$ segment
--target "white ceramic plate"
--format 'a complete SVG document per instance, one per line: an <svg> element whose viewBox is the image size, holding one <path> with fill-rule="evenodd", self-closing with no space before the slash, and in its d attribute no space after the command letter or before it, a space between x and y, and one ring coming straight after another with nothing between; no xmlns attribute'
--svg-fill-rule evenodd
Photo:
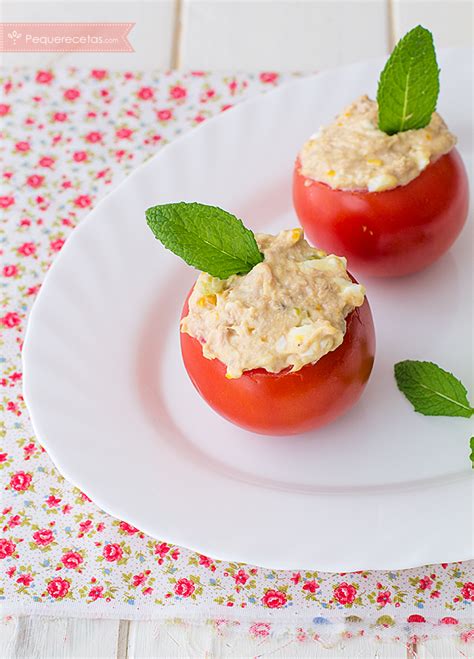
<svg viewBox="0 0 474 659"><path fill-rule="evenodd" d="M178 319L183 299L197 274L155 241L144 221L144 210L152 204L183 200L216 204L236 214L253 229L271 231L297 225L291 202L291 177L294 158L301 144L316 129L362 92L374 93L381 62L373 62L305 78L250 101L190 132L164 149L104 199L72 235L50 271L31 314L24 350L25 395L37 435L65 476L89 494L101 508L150 534L222 559L243 561L273 568L339 570L403 568L425 563L468 559L473 556L471 515L472 484L468 454L469 422L458 418L433 418L417 415L396 388L392 372L394 362L406 358L432 359L455 373L471 388L471 243L467 228L451 252L425 273L398 281L365 280L376 323L378 350L374 372L362 400L348 415L320 431L297 437L264 437L247 433L220 418L201 400L186 376L179 353ZM471 157L471 106L466 69L470 53L449 50L442 57L441 111L459 138L459 147L467 162Z"/></svg>

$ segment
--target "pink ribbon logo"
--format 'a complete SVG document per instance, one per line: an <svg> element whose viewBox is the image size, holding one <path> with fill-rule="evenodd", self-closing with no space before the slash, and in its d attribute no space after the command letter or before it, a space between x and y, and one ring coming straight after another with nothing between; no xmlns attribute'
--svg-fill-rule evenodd
<svg viewBox="0 0 474 659"><path fill-rule="evenodd" d="M0 52L135 52L129 41L127 37L135 23L0 23Z"/></svg>

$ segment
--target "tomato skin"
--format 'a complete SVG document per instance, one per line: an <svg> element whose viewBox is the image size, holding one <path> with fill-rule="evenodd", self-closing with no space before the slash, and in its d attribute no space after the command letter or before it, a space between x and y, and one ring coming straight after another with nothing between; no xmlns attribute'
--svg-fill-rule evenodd
<svg viewBox="0 0 474 659"><path fill-rule="evenodd" d="M431 164L407 185L380 192L334 190L325 184L304 177L300 172L300 161L296 160L293 182L293 199L296 212L310 242L329 252L346 256L350 268L367 276L401 276L416 272L430 265L449 249L461 232L467 217L469 201L469 191L466 170L458 152L455 148Z"/></svg>
<svg viewBox="0 0 474 659"><path fill-rule="evenodd" d="M260 434L281 435L298 434L325 425L350 409L360 398L371 373L375 352L375 332L369 304L366 299L364 304L352 312L346 319L347 327L343 343L335 350L322 357L316 364L309 364L293 374L287 369L276 374L260 369L244 372L240 378L230 379L225 378L226 368L218 359L211 360L204 357L201 345L198 340L181 331L181 348L184 364L190 378L199 393L210 406L223 417L243 428ZM188 295L183 308L182 317L188 314Z"/></svg>

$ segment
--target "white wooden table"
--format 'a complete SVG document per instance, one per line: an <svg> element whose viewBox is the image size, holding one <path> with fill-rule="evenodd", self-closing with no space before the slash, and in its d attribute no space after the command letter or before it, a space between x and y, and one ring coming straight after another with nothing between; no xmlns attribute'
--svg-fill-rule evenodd
<svg viewBox="0 0 474 659"><path fill-rule="evenodd" d="M377 642L360 638L342 641L331 647L316 643L304 644L286 639L275 640L268 638L252 642L236 634L230 638L221 638L209 627L196 628L190 632L177 625L148 622L31 617L6 617L0 623L0 658L5 659L101 658L112 659L190 658L203 659L217 659L231 657L235 659L254 659L259 658L286 659L461 659L474 656L472 647L449 640L430 641L407 646L403 643Z"/></svg>
<svg viewBox="0 0 474 659"><path fill-rule="evenodd" d="M419 22L432 30L438 47L473 45L473 3L469 0L181 0L122 1L37 0L26 2L12 0L3 3L1 20L11 22L77 22L123 21L136 23L129 37L135 53L99 54L101 66L116 69L168 69L314 71L388 53L401 35ZM210 628L184 632L182 628L151 622L28 617L5 617L0 624L0 658L105 657L251 657L255 656L350 658L355 659L435 657L445 659L471 656L468 648L451 641L436 641L409 645L359 640L329 648L316 644L304 646L286 641L266 639L251 647L248 640L235 636L230 639L218 639ZM54 66L59 63L87 67L97 65L97 55L90 53L3 54L2 65Z"/></svg>

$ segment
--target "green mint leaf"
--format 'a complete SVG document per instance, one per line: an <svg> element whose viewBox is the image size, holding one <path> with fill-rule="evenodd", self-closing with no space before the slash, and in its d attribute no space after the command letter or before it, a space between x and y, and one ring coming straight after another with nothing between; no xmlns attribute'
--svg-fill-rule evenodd
<svg viewBox="0 0 474 659"><path fill-rule="evenodd" d="M470 458L472 467L474 470L474 436L470 438L470 450L471 448Z"/></svg>
<svg viewBox="0 0 474 659"><path fill-rule="evenodd" d="M425 415L440 416L459 416L469 418L474 414L474 410L468 402L466 389L460 381L453 375L431 362L406 360L395 364L394 371L396 381L399 389L414 406L415 411Z"/></svg>
<svg viewBox="0 0 474 659"><path fill-rule="evenodd" d="M253 233L243 225L242 221L231 214L217 207L196 203L179 202L151 207L146 212L147 223L157 239L168 249L180 257L188 264L217 278L225 279L234 274L245 274L264 259L260 252Z"/></svg>
<svg viewBox="0 0 474 659"><path fill-rule="evenodd" d="M380 76L377 93L378 111L378 128L389 135L408 130L424 128L430 121L432 115L436 108L439 91L439 72L433 40L431 32L421 26L417 26L406 34L397 44L386 64Z"/></svg>

